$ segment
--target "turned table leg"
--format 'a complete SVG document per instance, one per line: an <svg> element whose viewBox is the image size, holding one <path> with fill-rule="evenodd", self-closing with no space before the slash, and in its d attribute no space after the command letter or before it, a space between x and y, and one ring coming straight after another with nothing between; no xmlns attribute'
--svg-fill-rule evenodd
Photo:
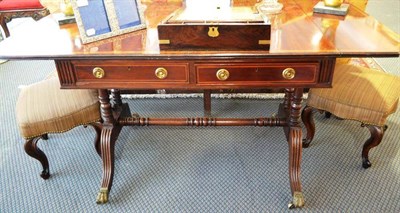
<svg viewBox="0 0 400 213"><path fill-rule="evenodd" d="M111 98L110 102L111 102L113 108L120 107L121 107L123 103L122 102L120 91L121 90L115 89L111 89Z"/></svg>

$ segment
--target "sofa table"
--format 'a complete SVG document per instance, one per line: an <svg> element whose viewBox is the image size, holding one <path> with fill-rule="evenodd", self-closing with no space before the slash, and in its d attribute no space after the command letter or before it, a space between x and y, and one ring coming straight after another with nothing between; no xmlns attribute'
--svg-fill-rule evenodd
<svg viewBox="0 0 400 213"><path fill-rule="evenodd" d="M271 24L271 37L270 50L246 51L220 51L216 50L200 51L179 50L169 51L160 51L157 34L157 24L167 15L182 5L174 3L154 3L147 5L146 15L147 29L134 32L82 45L76 24L59 25L51 16L42 19L34 24L25 27L25 34L14 35L0 43L0 58L15 60L33 59L54 60L56 65L62 89L98 89L103 128L100 143L95 146L100 151L103 164L103 173L100 191L97 197L97 203L106 203L111 189L114 171L114 147L122 126L174 125L185 126L282 126L289 145L289 179L293 200L290 207L302 207L304 203L300 173L302 154L302 130L300 126L300 113L304 88L330 87L337 57L399 57L399 44L393 33L370 16L355 7L351 6L347 17L313 14L312 8L319 1L283 0L284 7L281 13L270 16ZM202 91L208 95L213 90L267 89L265 88L285 88L285 97L276 116L257 118L221 118L211 117L208 112L204 117L182 118L145 118L138 115L130 116L129 107L121 101L120 90L148 90L167 89L183 91ZM209 109L209 96L205 95L205 106Z"/></svg>

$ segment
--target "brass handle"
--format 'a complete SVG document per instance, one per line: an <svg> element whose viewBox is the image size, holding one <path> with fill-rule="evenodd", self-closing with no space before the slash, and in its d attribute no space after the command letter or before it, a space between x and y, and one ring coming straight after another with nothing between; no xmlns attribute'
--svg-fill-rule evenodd
<svg viewBox="0 0 400 213"><path fill-rule="evenodd" d="M96 67L92 70L94 71L92 72L94 77L97 78L103 78L105 76L105 72L102 68L98 67Z"/></svg>
<svg viewBox="0 0 400 213"><path fill-rule="evenodd" d="M165 79L167 77L168 73L167 69L163 68L164 67L160 67L156 69L155 72L156 77L160 79Z"/></svg>
<svg viewBox="0 0 400 213"><path fill-rule="evenodd" d="M216 72L216 76L220 81L224 81L228 79L230 74L228 70L224 69L220 69Z"/></svg>
<svg viewBox="0 0 400 213"><path fill-rule="evenodd" d="M289 80L294 78L295 77L295 73L296 73L294 69L292 68L287 68L283 70L282 75L284 78Z"/></svg>

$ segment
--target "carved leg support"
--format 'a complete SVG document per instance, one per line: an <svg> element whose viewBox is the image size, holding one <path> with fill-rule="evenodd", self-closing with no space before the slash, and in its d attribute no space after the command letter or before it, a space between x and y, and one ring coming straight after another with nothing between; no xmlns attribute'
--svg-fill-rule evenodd
<svg viewBox="0 0 400 213"><path fill-rule="evenodd" d="M385 127L381 127L372 125L366 125L366 126L369 130L371 134L371 137L364 143L362 151L362 164L363 168L367 169L368 168L372 165L371 164L368 158L369 150L379 145L383 137L385 129L387 129Z"/></svg>
<svg viewBox="0 0 400 213"><path fill-rule="evenodd" d="M306 137L307 138L303 139L303 147L305 148L309 147L310 144L314 137L315 133L315 125L312 112L313 112L313 108L309 106L306 106L303 110L301 116L302 121L304 124L306 128Z"/></svg>
<svg viewBox="0 0 400 213"><path fill-rule="evenodd" d="M30 156L38 160L41 164L43 169L40 175L43 179L47 179L50 177L49 166L48 160L45 154L37 147L37 143L41 138L41 136L27 140L25 143L24 148L26 153Z"/></svg>

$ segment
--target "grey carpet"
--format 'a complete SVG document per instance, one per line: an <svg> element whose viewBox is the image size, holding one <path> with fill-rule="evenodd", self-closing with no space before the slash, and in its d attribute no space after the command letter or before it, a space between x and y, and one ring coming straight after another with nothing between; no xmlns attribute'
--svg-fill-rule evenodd
<svg viewBox="0 0 400 213"><path fill-rule="evenodd" d="M78 127L64 134L50 135L50 140L38 143L49 159L52 177L44 182L39 176L41 169L39 162L27 156L23 150L23 143L16 126L14 108L19 86L41 80L54 69L53 61L10 61L0 66L1 115L0 120L0 212L282 212L287 211L287 204L291 200L288 176L288 147L281 128L237 127L196 128L188 127L124 127L116 146L115 175L109 203L104 205L95 205L95 198L100 186L101 176L101 162L93 147L94 131L90 128ZM312 146L303 152L302 174L303 190L306 197L306 205L300 212L340 211L345 212L400 212L400 206L400 143L400 111L388 120L389 127L381 145L371 151L370 156L373 166L367 170L361 168L360 152L363 143L369 136L367 129L361 128L359 122L324 119L322 115L316 114L317 133ZM202 115L202 101L198 98L176 99L151 99L127 100L132 110L144 116L168 117L173 116L189 117ZM254 117L274 114L280 100L222 99L213 99L213 115L223 117Z"/></svg>

